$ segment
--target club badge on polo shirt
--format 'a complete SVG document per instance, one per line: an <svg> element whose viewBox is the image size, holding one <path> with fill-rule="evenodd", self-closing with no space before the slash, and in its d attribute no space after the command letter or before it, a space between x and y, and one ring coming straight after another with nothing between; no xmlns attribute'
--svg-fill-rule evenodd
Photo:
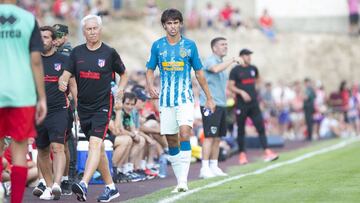
<svg viewBox="0 0 360 203"><path fill-rule="evenodd" d="M255 71L253 70L252 69L250 73L253 78L255 75Z"/></svg>
<svg viewBox="0 0 360 203"><path fill-rule="evenodd" d="M98 59L98 66L101 68L105 66L105 59Z"/></svg>
<svg viewBox="0 0 360 203"><path fill-rule="evenodd" d="M211 125L210 130L212 134L216 134L217 130L217 127L216 126L212 126Z"/></svg>
<svg viewBox="0 0 360 203"><path fill-rule="evenodd" d="M56 71L60 71L61 69L61 63L56 63L54 64L54 68Z"/></svg>

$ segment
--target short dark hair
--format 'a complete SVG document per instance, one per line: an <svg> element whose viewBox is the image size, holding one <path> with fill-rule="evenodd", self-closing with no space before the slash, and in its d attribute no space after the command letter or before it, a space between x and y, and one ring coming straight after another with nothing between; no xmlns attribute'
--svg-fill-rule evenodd
<svg viewBox="0 0 360 203"><path fill-rule="evenodd" d="M56 39L55 32L54 28L50 26L42 26L41 28L40 26L40 31L47 31L51 32L51 36L52 40L55 40Z"/></svg>
<svg viewBox="0 0 360 203"><path fill-rule="evenodd" d="M131 92L125 92L122 100L122 103L125 103L126 99L130 100L130 101L134 100L136 104L137 100L137 98L135 94Z"/></svg>
<svg viewBox="0 0 360 203"><path fill-rule="evenodd" d="M181 24L182 22L183 24L183 19L182 14L179 10L172 8L168 9L166 9L162 14L161 19L161 23L164 25L167 21L172 20L179 20Z"/></svg>
<svg viewBox="0 0 360 203"><path fill-rule="evenodd" d="M211 46L212 50L213 48L216 44L217 42L222 40L226 40L226 38L222 37L217 37L211 40Z"/></svg>

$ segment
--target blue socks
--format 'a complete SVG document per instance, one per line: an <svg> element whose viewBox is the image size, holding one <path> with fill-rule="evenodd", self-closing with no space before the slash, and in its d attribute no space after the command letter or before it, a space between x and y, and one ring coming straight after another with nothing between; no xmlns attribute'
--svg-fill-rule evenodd
<svg viewBox="0 0 360 203"><path fill-rule="evenodd" d="M190 141L183 141L181 142L180 143L180 150L183 151L191 151L191 146Z"/></svg>
<svg viewBox="0 0 360 203"><path fill-rule="evenodd" d="M170 156L174 156L178 154L180 152L179 147L169 147L169 154Z"/></svg>

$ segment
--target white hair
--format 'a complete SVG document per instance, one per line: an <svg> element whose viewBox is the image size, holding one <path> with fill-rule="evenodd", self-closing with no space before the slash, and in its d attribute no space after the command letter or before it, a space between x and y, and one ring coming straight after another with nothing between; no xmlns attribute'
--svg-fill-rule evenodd
<svg viewBox="0 0 360 203"><path fill-rule="evenodd" d="M100 17L96 15L91 14L89 15L88 15L83 18L82 17L81 24L82 29L84 28L86 21L91 20L89 19L94 19L96 20L98 25L101 27L102 25L102 21L101 17Z"/></svg>

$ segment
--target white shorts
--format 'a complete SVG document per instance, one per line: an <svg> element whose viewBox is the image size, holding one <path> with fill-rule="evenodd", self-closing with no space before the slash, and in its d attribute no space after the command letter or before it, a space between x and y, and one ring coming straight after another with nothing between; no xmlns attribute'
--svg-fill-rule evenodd
<svg viewBox="0 0 360 203"><path fill-rule="evenodd" d="M187 125L188 126L193 127L194 115L194 104L192 103L185 103L187 104L182 104L176 107L160 107L160 131L162 135L171 134L177 134L179 131L179 126Z"/></svg>

